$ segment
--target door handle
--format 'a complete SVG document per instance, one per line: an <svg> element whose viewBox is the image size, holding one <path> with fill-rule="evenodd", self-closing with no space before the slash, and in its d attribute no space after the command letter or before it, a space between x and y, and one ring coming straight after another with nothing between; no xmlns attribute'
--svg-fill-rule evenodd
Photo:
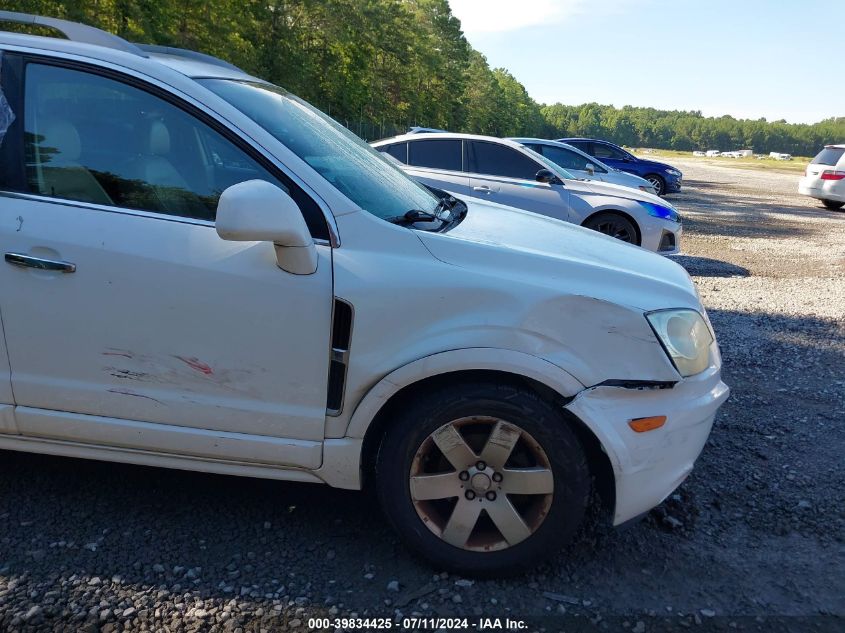
<svg viewBox="0 0 845 633"><path fill-rule="evenodd" d="M489 193L493 193L493 190L489 189L491 188L487 186L474 186L472 189L477 192Z"/></svg>
<svg viewBox="0 0 845 633"><path fill-rule="evenodd" d="M72 273L76 271L76 264L59 260L52 260L40 258L18 253L5 253L5 261L16 266L33 268L42 270L55 271L66 273Z"/></svg>

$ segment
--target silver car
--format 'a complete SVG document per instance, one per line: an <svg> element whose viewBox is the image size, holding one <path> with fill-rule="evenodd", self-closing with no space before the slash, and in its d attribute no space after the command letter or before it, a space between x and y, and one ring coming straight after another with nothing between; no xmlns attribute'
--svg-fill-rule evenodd
<svg viewBox="0 0 845 633"><path fill-rule="evenodd" d="M680 249L681 227L677 210L664 200L648 192L608 183L580 179L547 158L512 140L483 136L452 133L408 134L378 141L371 145L399 163L404 171L422 183L451 193L457 196L479 198L577 224L662 254L677 254Z"/></svg>
<svg viewBox="0 0 845 633"><path fill-rule="evenodd" d="M634 174L624 172L608 165L571 145L556 141L534 138L510 138L513 140L544 156L577 177L630 187L653 194L657 193L653 185L648 181Z"/></svg>

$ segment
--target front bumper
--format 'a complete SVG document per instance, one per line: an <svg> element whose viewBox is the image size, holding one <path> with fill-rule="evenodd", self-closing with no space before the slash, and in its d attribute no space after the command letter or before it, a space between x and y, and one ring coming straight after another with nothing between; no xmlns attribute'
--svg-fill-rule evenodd
<svg viewBox="0 0 845 633"><path fill-rule="evenodd" d="M673 222L665 220L657 220L653 222L643 222L640 227L641 233L641 247L652 251L662 255L672 255L677 254L681 251L682 225L678 222Z"/></svg>
<svg viewBox="0 0 845 633"><path fill-rule="evenodd" d="M667 175L665 179L666 187L666 193L676 193L681 191L682 185L682 176L676 177Z"/></svg>
<svg viewBox="0 0 845 633"><path fill-rule="evenodd" d="M716 412L729 396L729 388L721 380L717 362L699 375L684 379L669 389L645 389L641 390L602 386L583 391L566 407L595 433L609 458L614 471L616 499L613 523L617 525L644 513L659 504L679 486L691 471L710 434ZM634 432L627 424L632 418L664 415L668 418L662 428L642 433Z"/></svg>

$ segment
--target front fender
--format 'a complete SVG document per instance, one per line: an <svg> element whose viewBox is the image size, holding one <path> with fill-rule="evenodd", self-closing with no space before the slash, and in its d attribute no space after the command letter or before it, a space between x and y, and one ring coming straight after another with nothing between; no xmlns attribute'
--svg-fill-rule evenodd
<svg viewBox="0 0 845 633"><path fill-rule="evenodd" d="M504 372L532 379L548 387L564 397L571 397L583 390L585 386L564 369L538 357L518 351L490 348L468 348L440 352L411 362L395 370L383 378L366 393L359 403L347 426L346 437L359 439L363 438L373 419L389 399L403 388L433 376L462 371L489 370Z"/></svg>

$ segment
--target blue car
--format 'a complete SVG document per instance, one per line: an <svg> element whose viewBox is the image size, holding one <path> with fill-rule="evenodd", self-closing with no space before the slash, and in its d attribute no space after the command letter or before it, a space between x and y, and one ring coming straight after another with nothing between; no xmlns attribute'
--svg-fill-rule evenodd
<svg viewBox="0 0 845 633"><path fill-rule="evenodd" d="M669 165L636 157L620 147L607 141L582 138L561 138L559 142L569 144L586 153L619 170L637 175L650 182L654 187L658 196L681 191L682 174L679 170Z"/></svg>

